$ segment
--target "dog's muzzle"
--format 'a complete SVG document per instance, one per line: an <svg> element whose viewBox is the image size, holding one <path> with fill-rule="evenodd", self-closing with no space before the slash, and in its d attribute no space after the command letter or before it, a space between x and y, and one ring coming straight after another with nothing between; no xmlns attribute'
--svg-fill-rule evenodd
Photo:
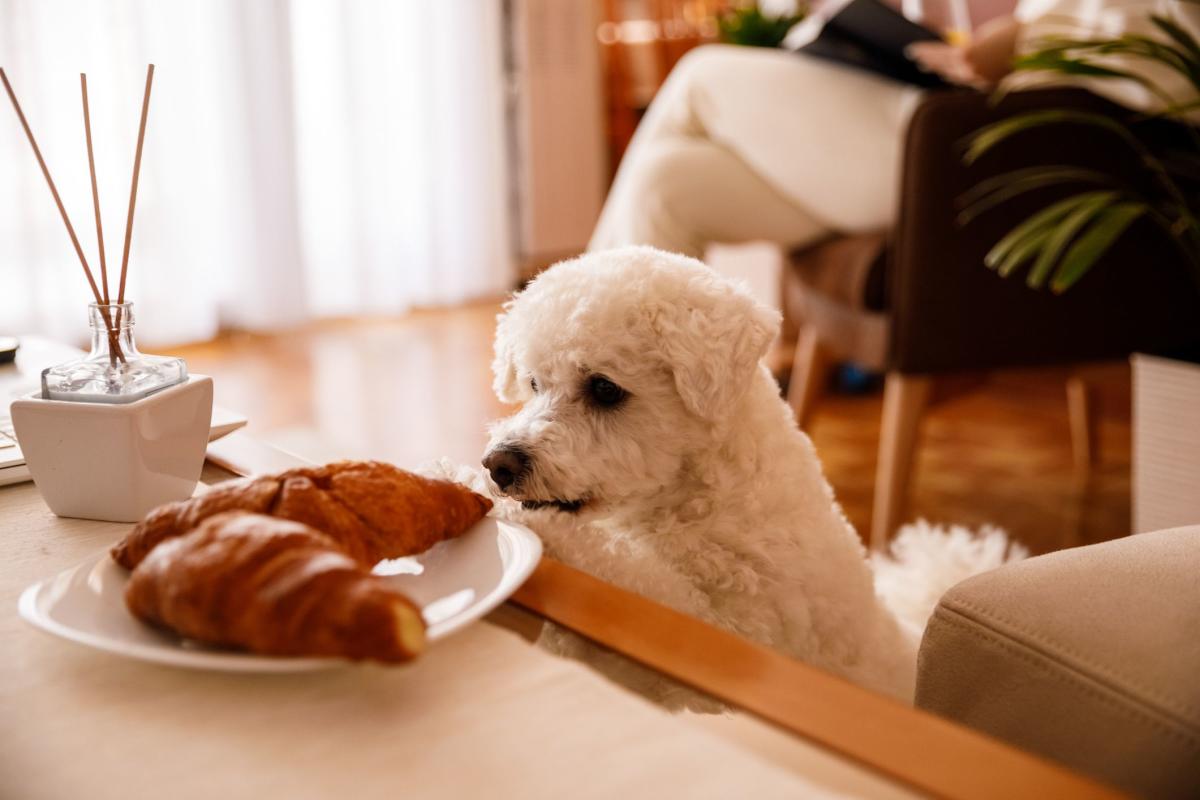
<svg viewBox="0 0 1200 800"><path fill-rule="evenodd" d="M589 504L589 499L585 497L568 500L554 498L542 499L526 497L521 498L518 493L524 480L532 469L531 457L517 445L500 445L485 455L482 464L488 471L492 480L503 494L520 499L522 506L528 510L550 508L567 513L576 513Z"/></svg>
<svg viewBox="0 0 1200 800"><path fill-rule="evenodd" d="M528 455L520 449L515 447L502 445L487 453L481 463L488 471L492 479L502 492L506 492L511 488L519 484L528 472L530 467L530 460Z"/></svg>

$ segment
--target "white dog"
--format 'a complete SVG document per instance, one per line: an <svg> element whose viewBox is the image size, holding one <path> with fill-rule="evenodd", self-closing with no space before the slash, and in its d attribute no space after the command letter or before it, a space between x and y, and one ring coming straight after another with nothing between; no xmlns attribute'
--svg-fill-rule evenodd
<svg viewBox="0 0 1200 800"><path fill-rule="evenodd" d="M841 513L808 436L801 432L761 359L777 333L779 316L696 260L643 247L589 254L551 267L512 300L498 319L493 387L502 401L524 404L517 414L495 424L484 461L491 483L469 482L500 496L499 514L522 519L542 536L549 555L594 575L886 694L911 700L918 635L940 591L965 576L1004 561L1002 533L986 542L959 533L953 559L944 552L956 540L925 528L902 538L908 558L882 564L890 593L910 618L905 621L877 595L875 576L856 532ZM669 707L713 708L710 702L625 660L552 629L543 639Z"/></svg>

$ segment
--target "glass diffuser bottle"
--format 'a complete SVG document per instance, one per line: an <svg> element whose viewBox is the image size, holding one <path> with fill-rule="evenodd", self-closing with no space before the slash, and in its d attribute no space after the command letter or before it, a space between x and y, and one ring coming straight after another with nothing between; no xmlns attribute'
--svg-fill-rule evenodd
<svg viewBox="0 0 1200 800"><path fill-rule="evenodd" d="M41 398L48 400L117 404L131 403L158 391L185 381L188 375L185 360L175 357L144 355L138 351L133 333L135 321L132 302L116 304L89 303L89 320L91 328L91 350L85 357L45 369L41 376Z"/></svg>

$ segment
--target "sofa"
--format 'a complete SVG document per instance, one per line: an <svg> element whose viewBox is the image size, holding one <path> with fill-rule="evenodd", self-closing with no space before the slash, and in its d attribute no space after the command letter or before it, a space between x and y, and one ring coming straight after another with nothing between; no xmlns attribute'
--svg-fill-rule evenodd
<svg viewBox="0 0 1200 800"><path fill-rule="evenodd" d="M1017 562L959 583L942 597L928 625L919 651L916 704L920 707L1066 765L1139 797L1200 798L1200 525L1136 535Z"/></svg>

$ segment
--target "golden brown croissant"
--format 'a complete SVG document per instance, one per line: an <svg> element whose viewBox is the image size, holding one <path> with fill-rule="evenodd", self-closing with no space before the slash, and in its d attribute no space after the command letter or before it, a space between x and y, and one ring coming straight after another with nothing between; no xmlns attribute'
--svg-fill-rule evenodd
<svg viewBox="0 0 1200 800"><path fill-rule="evenodd" d="M198 641L248 650L256 653L285 656L334 656L390 662L407 661L419 653L424 645L424 626L419 609L407 598L342 551L332 539L303 524L235 510L213 516L188 534L159 545L133 570L124 596L129 610L141 620Z"/></svg>
<svg viewBox="0 0 1200 800"><path fill-rule="evenodd" d="M318 467L293 469L280 474L226 482L199 496L157 508L112 549L113 560L132 570L160 541L187 533L208 517L228 510L243 510L301 522L328 534L352 557L368 567L383 559L419 554L443 539L459 536L481 519L492 506L491 501L453 482L425 478L385 463L344 461Z"/></svg>

